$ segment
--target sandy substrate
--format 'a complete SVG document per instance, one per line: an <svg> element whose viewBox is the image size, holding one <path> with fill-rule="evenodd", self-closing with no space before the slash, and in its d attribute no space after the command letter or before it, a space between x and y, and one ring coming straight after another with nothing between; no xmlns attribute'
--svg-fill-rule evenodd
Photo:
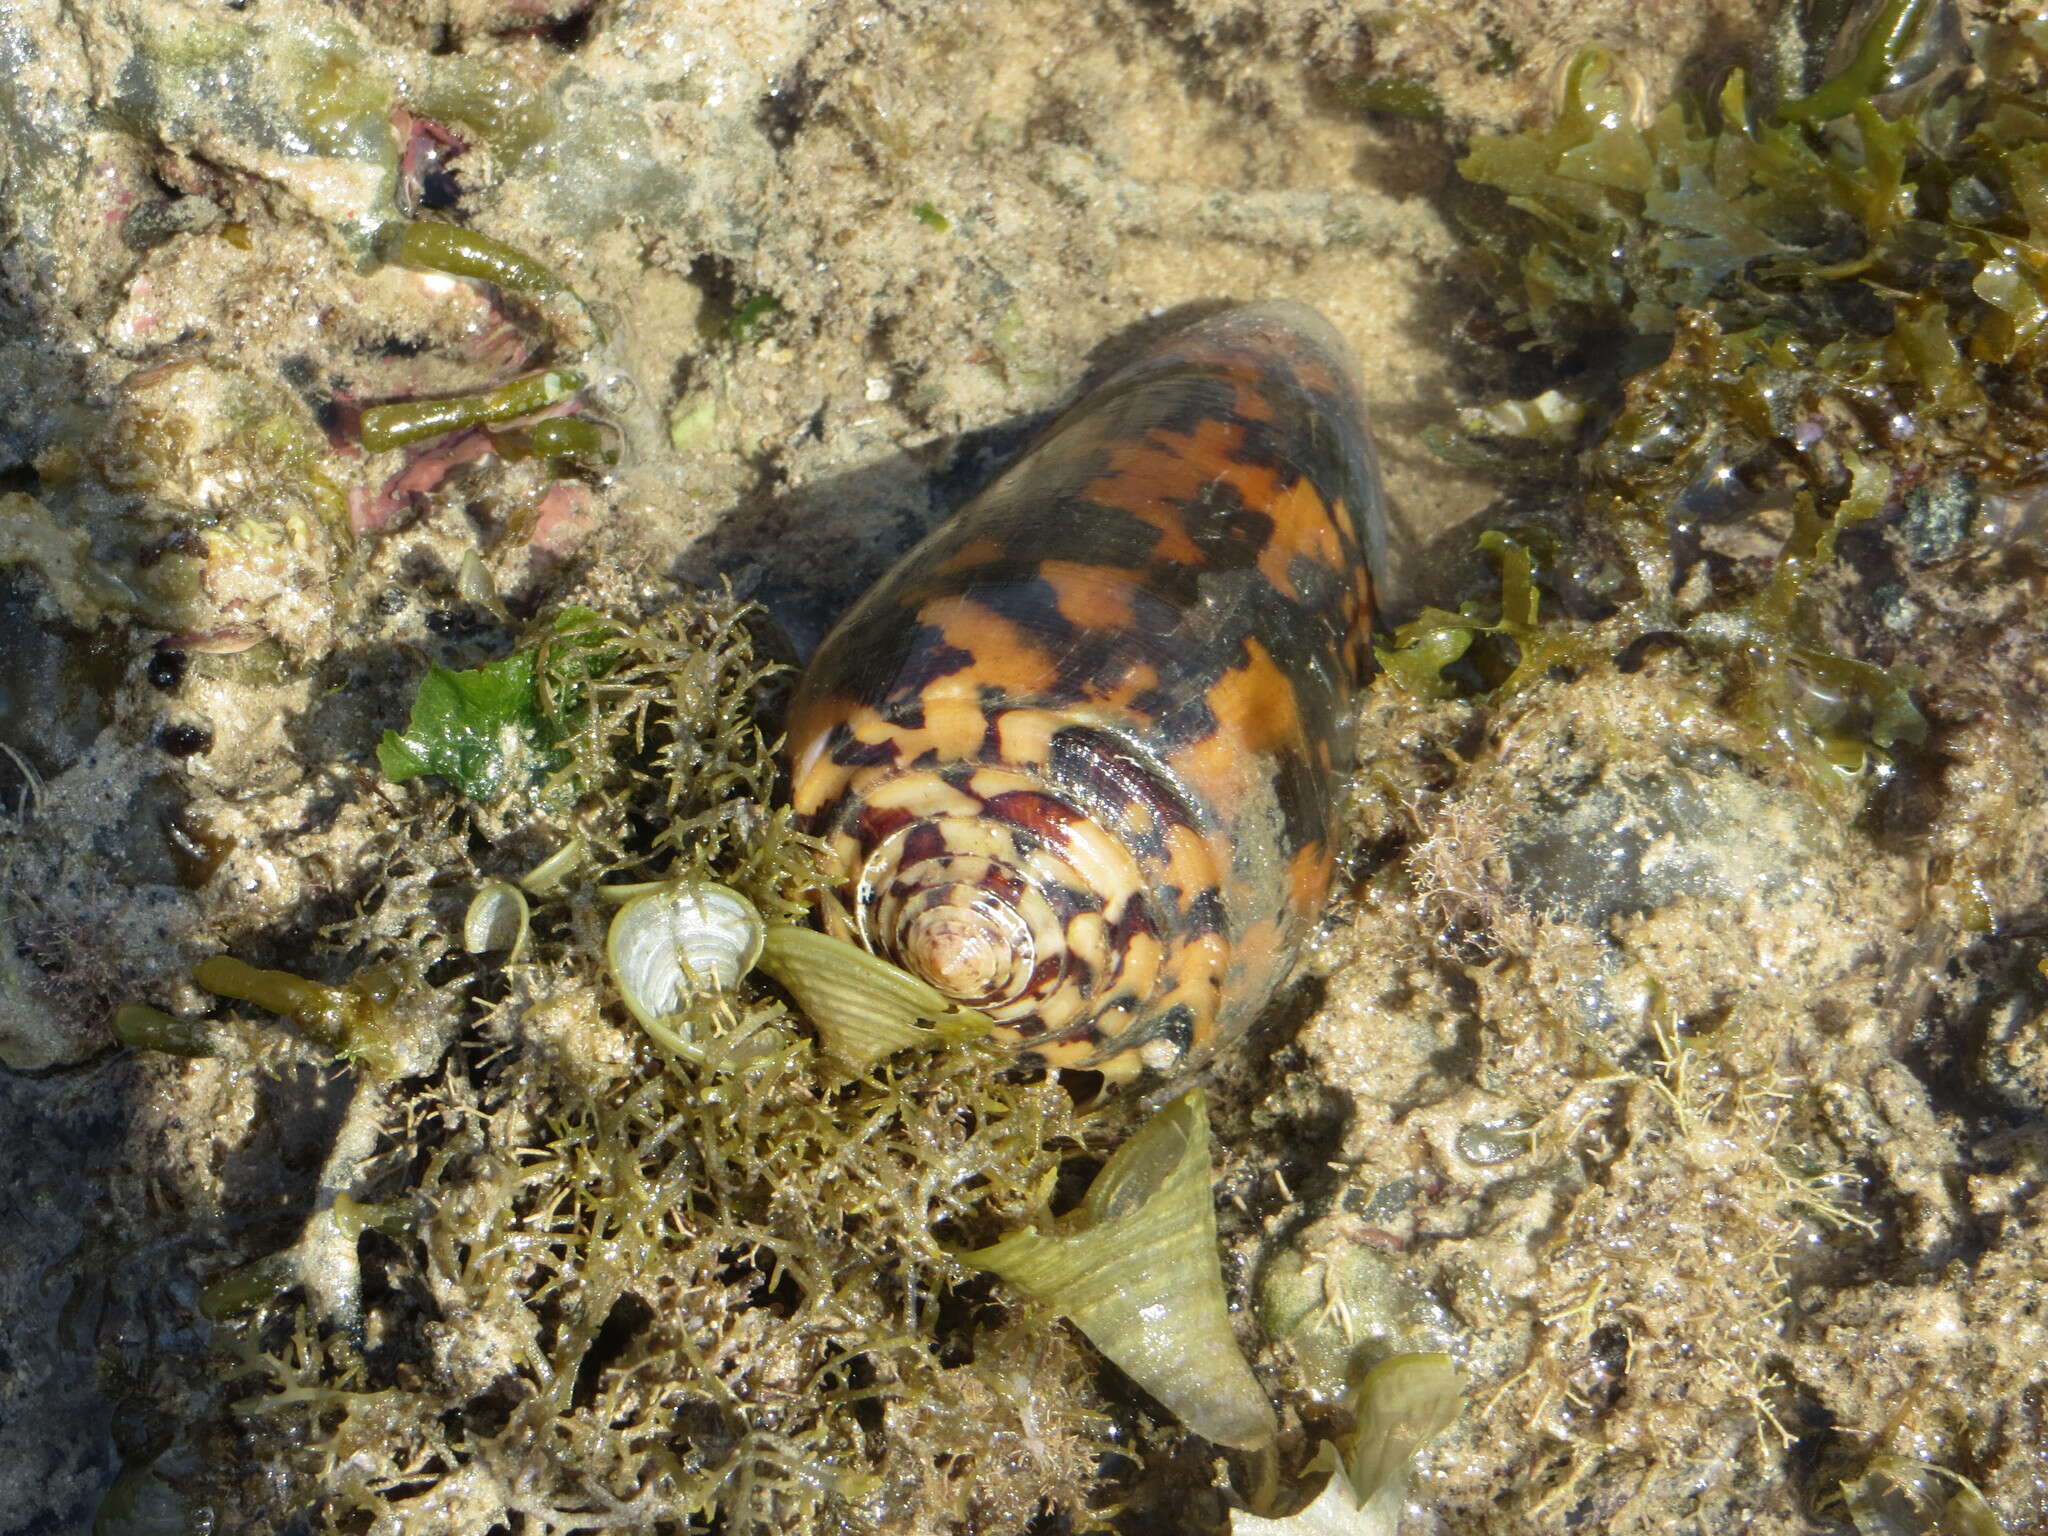
<svg viewBox="0 0 2048 1536"><path fill-rule="evenodd" d="M10 1174L0 1193L0 1531L82 1531L117 1468L115 1404L184 1390L156 1360L194 1337L192 1238L208 1245L302 1203L340 1111L310 1066L176 1060L119 1049L106 1019L124 1001L199 1012L193 962L338 917L389 854L374 743L401 720L423 659L473 665L503 639L474 584L476 556L514 615L578 593L644 612L683 586L723 583L767 608L789 659L1093 376L1175 322L1234 301L1295 298L1326 313L1359 356L1390 499L1395 609L1456 597L1474 521L1514 512L1513 488L1432 455L1424 435L1529 378L1474 325L1485 309L1448 210L1460 137L1545 110L1554 65L1589 40L1616 48L1657 98L1757 41L1748 8L1496 3L1373 10L1302 0L1178 4L490 3L0 0L0 168L12 216L0 297L0 770L0 1094ZM1316 955L1316 977L1214 1074L1227 1277L1248 1318L1278 1308L1272 1276L1307 1272L1326 1301L1358 1297L1385 1348L1450 1349L1468 1384L1463 1420L1425 1456L1407 1530L1842 1531L1837 1485L1881 1451L1965 1472L2016 1532L2048 1524L2048 989L2040 979L2048 816L2039 572L2025 546L1916 545L1885 534L1832 598L1924 670L1935 743L1853 824L1737 761L1712 685L1672 657L1536 686L1499 710L1375 693L1355 807L1371 849ZM616 472L574 480L498 457L392 487L413 456L356 445L356 403L490 386L548 351L573 354L626 448ZM589 312L377 261L376 228L421 195L550 264ZM1277 1335L1256 1355L1299 1466L1335 1411L1329 1366ZM1427 79L1446 117L1410 123L1345 107L1337 87L1367 74ZM411 109L469 147L409 161ZM110 1265L159 1276L143 1307Z"/></svg>

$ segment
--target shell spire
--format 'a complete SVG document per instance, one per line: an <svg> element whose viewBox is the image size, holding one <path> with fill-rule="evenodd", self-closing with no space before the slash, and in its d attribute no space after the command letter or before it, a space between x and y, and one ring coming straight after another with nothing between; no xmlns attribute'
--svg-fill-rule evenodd
<svg viewBox="0 0 2048 1536"><path fill-rule="evenodd" d="M1269 303L1229 312L1167 337L1079 402L981 496L921 543L843 618L808 667L793 705L789 752L796 811L829 844L836 893L826 924L997 1021L998 1035L1053 1065L1092 1067L1112 1076L1172 1068L1247 1024L1284 979L1329 888L1338 836L1336 788L1352 757L1346 713L1368 663L1373 581L1384 539L1381 490L1350 360L1333 329L1301 306Z"/></svg>

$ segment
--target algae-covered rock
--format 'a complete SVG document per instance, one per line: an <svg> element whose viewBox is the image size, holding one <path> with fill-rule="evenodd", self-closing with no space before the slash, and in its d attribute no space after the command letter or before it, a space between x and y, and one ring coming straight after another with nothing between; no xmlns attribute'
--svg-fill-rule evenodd
<svg viewBox="0 0 2048 1536"><path fill-rule="evenodd" d="M1258 1281L1259 1322L1267 1339L1289 1345L1301 1386L1323 1403L1336 1403L1374 1366L1400 1353L1454 1347L1458 1330L1442 1309L1406 1275L1400 1257L1381 1248L1387 1235L1360 1217L1338 1213L1310 1224L1264 1258Z"/></svg>
<svg viewBox="0 0 2048 1536"><path fill-rule="evenodd" d="M69 306L90 303L107 267L125 264L120 242L122 220L136 204L151 196L149 167L144 148L94 110L94 75L85 51L70 45L65 8L55 0L22 0L0 12L0 270L18 299L33 295Z"/></svg>
<svg viewBox="0 0 2048 1536"><path fill-rule="evenodd" d="M397 98L390 71L358 29L340 14L229 14L127 5L129 53L115 69L108 104L114 118L135 133L174 150L203 153L211 162L253 178L334 232L359 258L368 258L376 232L393 213L400 147L390 119Z"/></svg>
<svg viewBox="0 0 2048 1536"><path fill-rule="evenodd" d="M333 582L350 540L347 498L331 474L325 439L292 393L233 366L193 360L139 371L123 381L115 408L85 451L100 484L130 507L132 579L142 611L156 628L200 634L236 632L273 636L300 651L323 648L335 618Z"/></svg>
<svg viewBox="0 0 2048 1536"><path fill-rule="evenodd" d="M1615 917L1642 915L1684 896L1727 907L1754 898L1767 905L1790 898L1803 881L1819 877L1829 835L1821 812L1806 795L1758 784L1736 759L1688 750L1675 739L1666 746L1667 763L1581 765L1554 785L1532 782L1525 809L1518 809L1505 835L1505 851L1516 892L1538 911L1603 930Z"/></svg>

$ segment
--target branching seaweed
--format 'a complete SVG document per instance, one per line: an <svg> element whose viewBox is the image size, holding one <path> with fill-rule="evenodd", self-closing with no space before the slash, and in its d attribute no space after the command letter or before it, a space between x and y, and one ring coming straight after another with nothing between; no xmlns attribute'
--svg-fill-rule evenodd
<svg viewBox="0 0 2048 1536"><path fill-rule="evenodd" d="M1539 349L1584 364L1588 430L1580 456L1554 470L1614 544L1617 599L1595 632L1558 615L1538 622L1532 541L1490 533L1485 546L1503 561L1500 604L1424 612L1381 656L1396 679L1424 695L1507 697L1544 672L1658 645L1683 647L1720 672L1729 709L1748 726L1755 758L1782 767L1839 810L1859 805L1870 765L1924 734L1913 669L1856 653L1816 600L1849 528L1895 522L1917 497L1971 498L2025 481L2048 445L2038 369L2048 358L2048 31L2037 25L1983 28L1975 37L1977 69L1910 82L1908 62L1938 50L1941 7L1900 2L1877 12L1842 73L1806 92L1759 103L1738 71L1709 103L1681 99L1647 115L1621 63L1590 49L1567 70L1556 120L1543 128L1476 139L1460 169L1499 198L1469 211L1475 241L1493 264L1505 317ZM1691 546L1703 525L1744 518L1779 546L1765 567L1707 569ZM1532 466L1509 414L1471 412L1464 426L1483 440L1450 451ZM1669 348L1663 360L1641 367L1645 344Z"/></svg>
<svg viewBox="0 0 2048 1536"><path fill-rule="evenodd" d="M341 1053L356 1084L302 1236L289 1248L207 1277L220 1406L184 1431L204 1454L161 1457L154 1475L189 1504L234 1512L236 1529L402 1529L414 1517L463 1531L884 1530L966 1515L984 1529L1021 1529L1044 1509L1086 1527L1103 1454L1128 1455L1140 1427L1103 1405L1084 1344L1037 1312L1000 1309L953 1253L1043 1220L1061 1159L1100 1140L1058 1085L1009 1076L989 1048L962 1044L851 1073L817 1051L785 1003L758 982L736 999L703 998L692 1034L712 1046L697 1063L661 1053L607 992L599 883L693 871L733 884L770 911L794 912L814 879L814 851L771 803L775 769L753 714L765 669L752 659L738 604L706 598L641 625L575 621L572 676L547 658L560 624L541 631L512 718L553 720L544 771L510 779L490 805L462 799L460 778L414 784L413 852L337 936L354 976L334 985L220 959L202 966L202 983L289 1017L310 1050ZM524 883L532 898L530 943L449 981L461 911L448 870ZM534 880L530 850L551 841L574 852ZM209 1035L226 1052L256 1023Z"/></svg>

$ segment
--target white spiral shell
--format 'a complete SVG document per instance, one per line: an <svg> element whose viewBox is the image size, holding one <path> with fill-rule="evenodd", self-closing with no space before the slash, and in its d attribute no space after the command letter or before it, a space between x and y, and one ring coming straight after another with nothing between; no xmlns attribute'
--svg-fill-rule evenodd
<svg viewBox="0 0 2048 1536"><path fill-rule="evenodd" d="M624 903L610 925L606 951L611 973L629 1010L644 1026L655 1027L681 1013L693 1001L730 994L759 958L766 935L765 924L751 902L732 888L710 881L686 880L647 888Z"/></svg>

